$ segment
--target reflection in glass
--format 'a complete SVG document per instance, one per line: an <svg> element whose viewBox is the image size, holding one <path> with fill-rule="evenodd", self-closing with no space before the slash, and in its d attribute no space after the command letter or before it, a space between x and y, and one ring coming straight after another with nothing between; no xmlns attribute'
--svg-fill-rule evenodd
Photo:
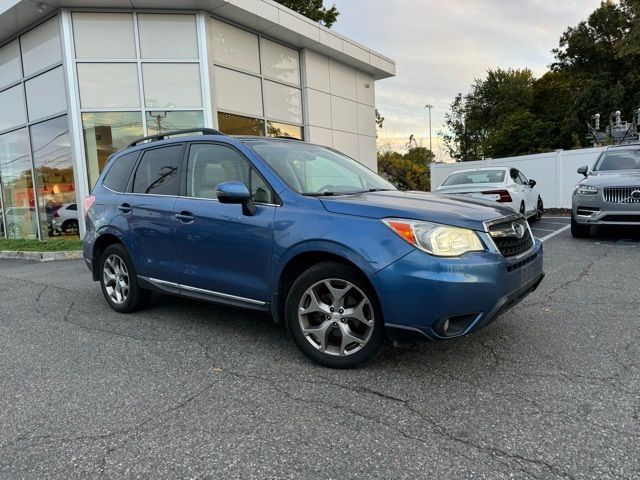
<svg viewBox="0 0 640 480"><path fill-rule="evenodd" d="M31 156L29 150L29 143L27 130L25 128L0 136L0 177L3 185L2 194L3 192L4 220L0 220L0 230L10 238L37 238L37 222L31 166Z"/></svg>
<svg viewBox="0 0 640 480"><path fill-rule="evenodd" d="M234 135L249 135L264 136L264 121L260 119L241 116L227 113L219 112L218 117L219 130L225 134Z"/></svg>
<svg viewBox="0 0 640 480"><path fill-rule="evenodd" d="M298 51L263 38L261 40L261 56L262 72L264 76L296 85L300 84L299 56Z"/></svg>
<svg viewBox="0 0 640 480"><path fill-rule="evenodd" d="M18 41L15 40L0 48L0 88L12 83L22 78L21 62Z"/></svg>
<svg viewBox="0 0 640 480"><path fill-rule="evenodd" d="M138 112L100 112L96 113L83 113L82 118L85 149L90 186L93 187L105 165L108 158L111 154L125 147L132 141L143 136L142 114Z"/></svg>
<svg viewBox="0 0 640 480"><path fill-rule="evenodd" d="M52 234L68 234L77 235L79 226L76 199L73 166L71 154L69 131L67 115L31 126L31 138L35 170L35 182L38 195L38 203L41 218L47 217L47 228L42 230L43 239Z"/></svg>
<svg viewBox="0 0 640 480"><path fill-rule="evenodd" d="M152 135L164 132L189 129L194 128L204 127L204 119L203 112L199 111L147 111L146 116L148 135Z"/></svg>
<svg viewBox="0 0 640 480"><path fill-rule="evenodd" d="M27 32L20 37L20 43L22 51L22 61L25 77L45 68L55 64L61 62L62 58L61 42L59 32L59 20L57 16L48 20Z"/></svg>
<svg viewBox="0 0 640 480"><path fill-rule="evenodd" d="M145 106L152 109L171 108L175 107L182 108L194 108L202 106L200 75L199 65L194 63L144 63L142 67L142 71L145 99Z"/></svg>
<svg viewBox="0 0 640 480"><path fill-rule="evenodd" d="M302 123L302 111L301 90L281 84L265 80L264 83L264 101L266 116L269 118L281 120L294 123Z"/></svg>
<svg viewBox="0 0 640 480"><path fill-rule="evenodd" d="M302 127L298 126L268 121L267 124L267 135L274 137L287 137L294 138L302 140L303 136Z"/></svg>

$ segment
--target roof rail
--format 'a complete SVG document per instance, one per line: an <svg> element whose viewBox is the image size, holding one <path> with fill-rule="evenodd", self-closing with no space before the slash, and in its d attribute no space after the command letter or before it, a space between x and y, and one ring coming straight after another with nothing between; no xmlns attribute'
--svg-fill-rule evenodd
<svg viewBox="0 0 640 480"><path fill-rule="evenodd" d="M305 141L303 140L298 138L285 135L277 135L271 138L284 139L299 141Z"/></svg>
<svg viewBox="0 0 640 480"><path fill-rule="evenodd" d="M129 148L148 141L156 141L163 140L167 138L172 136L199 132L203 135L226 135L218 130L207 128L193 128L195 129L178 130L165 132L153 135L142 137L135 140L130 143L126 148Z"/></svg>

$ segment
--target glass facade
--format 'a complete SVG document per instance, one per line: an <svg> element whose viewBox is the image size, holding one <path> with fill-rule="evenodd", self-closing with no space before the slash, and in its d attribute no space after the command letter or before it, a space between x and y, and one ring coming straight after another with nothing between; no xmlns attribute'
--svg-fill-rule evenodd
<svg viewBox="0 0 640 480"><path fill-rule="evenodd" d="M217 19L190 13L164 13L60 11L0 46L0 235L24 238L47 238L78 233L82 220L82 209L76 197L91 190L112 154L124 148L136 138L163 132L216 125L227 134L303 138L302 90L299 51ZM68 105L79 105L79 111L68 115ZM77 125L83 129L72 134L69 125ZM75 91L78 97L68 98L69 91ZM209 58L200 58L205 51Z"/></svg>
<svg viewBox="0 0 640 480"><path fill-rule="evenodd" d="M82 116L83 134L89 183L90 189L94 186L110 155L121 149L125 148L132 141L144 135L142 116L141 112L84 112Z"/></svg>
<svg viewBox="0 0 640 480"><path fill-rule="evenodd" d="M208 45L210 60L210 75L214 87L213 98L218 111L218 127L223 133L245 135L272 135L277 130L288 133L289 137L303 138L302 98L299 51L242 29L212 18L209 25Z"/></svg>
<svg viewBox="0 0 640 480"><path fill-rule="evenodd" d="M0 48L0 190L1 194L0 235L12 238L46 238L64 233L55 227L56 211L65 204L76 206L74 171L67 115L67 98L62 61L62 54L59 16L54 16L22 34ZM65 233L78 234L78 218L75 212L75 227Z"/></svg>
<svg viewBox="0 0 640 480"><path fill-rule="evenodd" d="M196 20L195 14L107 13L73 12L72 19L76 66L80 100L84 145L89 186L93 187L111 154L125 147L134 139L163 131L203 127L205 123ZM103 45L114 45L113 51Z"/></svg>

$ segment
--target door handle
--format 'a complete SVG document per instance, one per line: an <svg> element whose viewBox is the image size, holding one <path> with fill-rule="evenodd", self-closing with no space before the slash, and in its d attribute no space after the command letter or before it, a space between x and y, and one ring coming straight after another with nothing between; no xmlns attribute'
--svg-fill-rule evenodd
<svg viewBox="0 0 640 480"><path fill-rule="evenodd" d="M193 222L195 217L194 216L191 212L186 211L182 211L182 212L175 214L175 218L181 222L184 223L191 223Z"/></svg>
<svg viewBox="0 0 640 480"><path fill-rule="evenodd" d="M117 207L118 210L124 214L128 214L132 212L132 206L127 203L123 203Z"/></svg>

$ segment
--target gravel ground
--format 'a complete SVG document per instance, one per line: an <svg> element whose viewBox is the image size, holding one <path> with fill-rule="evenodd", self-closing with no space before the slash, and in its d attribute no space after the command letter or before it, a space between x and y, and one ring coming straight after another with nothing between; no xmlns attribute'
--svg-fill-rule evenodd
<svg viewBox="0 0 640 480"><path fill-rule="evenodd" d="M308 363L290 342L285 331L261 315L164 296L155 297L151 309L131 316L110 311L82 261L35 263L18 260L0 260L0 479L168 478L408 478L640 478L640 363L639 331L640 233L624 231L603 232L589 240L572 240L567 230L545 242L546 277L539 290L491 326L466 338L396 350L390 347L372 364L360 370L333 371Z"/></svg>

